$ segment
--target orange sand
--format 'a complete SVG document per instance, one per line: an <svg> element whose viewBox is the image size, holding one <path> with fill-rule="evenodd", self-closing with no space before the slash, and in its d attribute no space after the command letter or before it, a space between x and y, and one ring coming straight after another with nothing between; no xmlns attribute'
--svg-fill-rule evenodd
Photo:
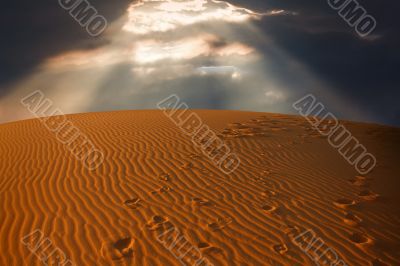
<svg viewBox="0 0 400 266"><path fill-rule="evenodd" d="M345 125L376 157L379 165L366 178L358 177L357 173L325 139L312 130L310 125L301 117L249 112L223 111L196 111L206 124L222 134L224 141L241 159L241 166L230 175L225 175L192 144L191 140L160 111L125 111L71 115L67 118L93 141L96 147L104 152L105 161L97 170L89 171L36 119L0 125L0 265L44 265L21 242L21 238L38 228L76 265L179 265L179 261L156 237L165 224L172 225L214 265L315 265L308 255L291 241L292 236L311 228L347 265L400 265L400 195L399 188L400 129L344 121ZM264 133L253 135L252 127ZM248 124L243 129L237 123ZM231 136L235 129L240 135Z"/></svg>

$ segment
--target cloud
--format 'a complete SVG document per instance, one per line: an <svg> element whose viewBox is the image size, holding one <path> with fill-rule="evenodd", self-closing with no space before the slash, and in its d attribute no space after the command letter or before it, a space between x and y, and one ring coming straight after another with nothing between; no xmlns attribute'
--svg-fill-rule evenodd
<svg viewBox="0 0 400 266"><path fill-rule="evenodd" d="M186 60L191 59L197 57L201 55L207 55L211 53L210 48L206 39L208 37L203 37L199 37L182 39L182 40L171 42L166 42L151 40L142 41L137 43L134 53L134 60L139 63L153 63L162 60Z"/></svg>
<svg viewBox="0 0 400 266"><path fill-rule="evenodd" d="M287 97L283 92L275 90L269 90L265 92L266 100L266 102L271 104L272 103L277 103L285 101L287 98Z"/></svg>
<svg viewBox="0 0 400 266"><path fill-rule="evenodd" d="M218 39L218 37L210 34L204 34L196 37L192 37L170 42L152 40L139 41L136 45L134 51L134 61L140 64L152 63L163 60L173 60L171 61L187 60L201 56L229 56L236 55L243 56L251 53L255 50L250 47L240 43L227 44L220 47L216 47L211 44L215 43Z"/></svg>
<svg viewBox="0 0 400 266"><path fill-rule="evenodd" d="M135 2L128 0L113 1L97 0L92 3L109 22L109 29L99 38L91 38L55 1L45 0L38 3L22 0L27 7L23 9L12 1L7 5L15 8L1 10L4 25L12 21L12 27L6 27L3 35L6 41L0 44L0 61L4 66L0 75L0 90L1 122L28 117L22 110L18 109L20 98L33 90L41 89L66 113L128 109L153 108L160 97L172 93L177 93L194 108L236 109L291 113L291 102L311 91L322 99L339 116L351 119L383 121L387 115L398 121L399 110L396 103L399 81L396 75L399 58L397 51L398 37L393 31L396 19L387 15L381 4L366 0L366 8L377 17L379 26L375 35L368 39L359 39L350 27L323 2L289 0L285 1L273 0L268 1L242 0L216 1L210 0L186 1L159 0ZM378 96L377 88L385 93Z"/></svg>
<svg viewBox="0 0 400 266"><path fill-rule="evenodd" d="M20 0L18 1L10 1L0 9L0 23L7 26L1 27L0 32L4 41L0 43L0 79L0 97L7 93L13 88L12 84L19 81L34 72L38 65L42 64L47 58L54 56L73 50L91 50L102 46L109 43L105 34L97 38L93 38L71 17L69 13L59 6L58 1L48 0L39 1ZM120 0L116 1L102 0L89 1L94 5L101 15L107 18L107 21L111 24L125 13L126 8L132 3L132 0Z"/></svg>
<svg viewBox="0 0 400 266"><path fill-rule="evenodd" d="M241 71L238 67L230 66L201 66L203 67L198 67L196 70L197 73L204 76L206 75L229 76L233 79L239 80L241 77Z"/></svg>
<svg viewBox="0 0 400 266"><path fill-rule="evenodd" d="M110 47L103 47L92 50L80 50L67 52L50 58L45 61L42 66L43 68L54 69L59 69L65 68L73 69L86 68L91 67L106 66L118 63L125 60L127 56L130 56L130 51L122 49L110 49Z"/></svg>
<svg viewBox="0 0 400 266"><path fill-rule="evenodd" d="M182 1L162 0L146 0L133 4L128 8L128 20L122 29L137 34L147 34L153 32L164 32L172 30L182 26L186 26L203 22L217 21L234 22L243 22L252 19L259 19L262 15L247 9L235 6L225 1L203 0Z"/></svg>
<svg viewBox="0 0 400 266"><path fill-rule="evenodd" d="M244 16L251 16L255 14L249 10L236 7L225 2L203 1L184 2L168 1L145 2L144 3L174 16L176 12L192 12L191 16L197 17L196 21L201 21L206 18L211 20L202 22L214 27L204 28L200 25L191 25L190 31L183 29L186 24L179 19L172 34L154 36L154 34L136 36L137 34L123 29L129 20L133 7L128 8L126 15L113 23L105 36L107 42L89 49L74 49L52 55L42 61L31 74L13 84L7 89L12 92L0 100L0 105L11 111L6 113L2 110L2 120L5 121L30 117L19 105L19 99L33 90L40 89L60 108L66 113L86 112L92 110L106 110L123 108L136 109L140 107L155 108L155 106L143 106L143 102L149 102L160 95L160 90L167 92L174 88L178 90L186 90L185 95L192 95L191 89L196 89L199 93L207 88L200 88L209 81L209 90L214 89L215 93L208 92L212 99L208 98L205 107L221 106L214 101L223 102L216 93L230 89L225 85L234 80L239 81L243 72L234 71L224 74L228 69L223 66L230 66L236 70L259 60L257 52L251 45L242 43L234 28L230 23L231 19L222 18L227 14L235 14L239 12ZM200 75L196 69L203 66L214 66L217 71L206 70L206 75ZM142 99L132 100L139 95L152 99L148 101ZM246 19L241 23L236 19L235 25L245 25ZM184 88L192 81L195 85ZM219 25L214 24L215 20L221 20ZM234 86L244 86L240 82ZM199 33L193 36L192 31Z"/></svg>

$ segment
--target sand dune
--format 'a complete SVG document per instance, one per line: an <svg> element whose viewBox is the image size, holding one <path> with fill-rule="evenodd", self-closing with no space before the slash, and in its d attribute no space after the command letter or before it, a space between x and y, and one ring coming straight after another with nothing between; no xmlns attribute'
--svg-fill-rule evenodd
<svg viewBox="0 0 400 266"><path fill-rule="evenodd" d="M160 111L123 111L73 115L67 116L104 154L104 163L95 170L88 170L36 119L0 125L0 213L2 220L0 227L0 265L42 265L42 261L20 241L37 228L73 263L64 265L180 265L195 265L195 259L186 256L179 259L169 243L172 233L187 240L187 250L193 245L203 259L198 265L315 265L310 255L314 250L304 251L293 239L310 229L345 265L400 265L400 197L399 188L400 129L375 125L344 122L346 126L377 158L378 165L368 176L361 176L302 117L263 113L224 111L196 111L206 124L215 130L241 161L240 168L227 176L195 146L190 139ZM45 247L41 246L35 253L45 253Z"/></svg>

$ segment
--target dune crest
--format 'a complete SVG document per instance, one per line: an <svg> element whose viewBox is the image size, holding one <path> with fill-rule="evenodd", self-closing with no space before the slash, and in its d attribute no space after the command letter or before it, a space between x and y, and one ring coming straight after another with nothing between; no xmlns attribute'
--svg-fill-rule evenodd
<svg viewBox="0 0 400 266"><path fill-rule="evenodd" d="M127 111L70 115L66 116L104 153L104 163L95 170L87 169L36 119L0 125L0 212L2 219L0 227L0 265L43 265L41 260L21 243L21 239L38 229L75 265L194 265L198 263L205 265L315 265L315 261L342 261L349 265L400 265L400 238L399 175L400 129L368 124L345 122L347 128L375 154L379 165L367 176L360 176L302 117L252 112L195 110L201 118L241 160L240 167L230 174L225 174L196 147L191 140L160 111ZM300 238L301 234L311 230L314 238L323 242L325 254L311 247L307 249L308 238Z"/></svg>

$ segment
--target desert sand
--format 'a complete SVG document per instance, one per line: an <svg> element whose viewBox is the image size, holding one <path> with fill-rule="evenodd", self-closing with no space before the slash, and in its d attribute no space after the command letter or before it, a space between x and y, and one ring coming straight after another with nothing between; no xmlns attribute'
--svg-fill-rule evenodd
<svg viewBox="0 0 400 266"><path fill-rule="evenodd" d="M44 244L33 254L20 240L37 229L70 260L69 265L196 265L187 256L179 259L171 247L157 238L172 227L187 241L187 247L195 247L204 259L198 265L262 265L317 265L307 253L292 241L294 237L310 229L344 264L337 265L400 265L400 193L399 188L400 129L377 125L351 122L342 122L377 158L377 166L369 175L362 176L322 137L302 117L252 112L195 110L205 123L217 132L223 140L241 160L239 168L231 174L225 174L197 148L185 134L160 111L125 111L69 115L68 119L85 134L104 154L104 163L95 170L88 170L36 119L16 122L0 125L0 265L44 265L37 253L46 253Z"/></svg>

